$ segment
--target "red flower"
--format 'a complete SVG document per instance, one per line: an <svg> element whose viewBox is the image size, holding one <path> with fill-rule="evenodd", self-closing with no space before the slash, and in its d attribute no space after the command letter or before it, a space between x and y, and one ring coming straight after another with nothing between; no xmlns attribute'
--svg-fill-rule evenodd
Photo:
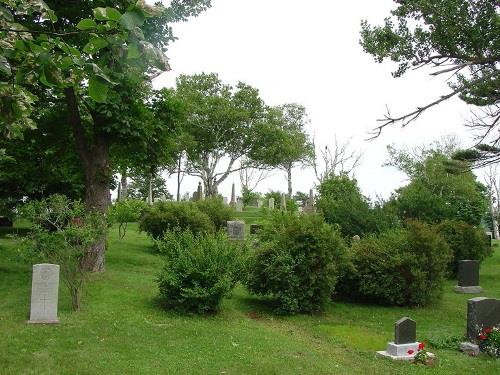
<svg viewBox="0 0 500 375"><path fill-rule="evenodd" d="M424 349L425 348L425 344L426 343L423 342L419 343L418 348L419 351Z"/></svg>
<svg viewBox="0 0 500 375"><path fill-rule="evenodd" d="M408 355L412 355L414 352L415 351L411 349L407 351Z"/></svg>
<svg viewBox="0 0 500 375"><path fill-rule="evenodd" d="M488 334L492 332L492 328L490 327L488 327L484 329L484 334Z"/></svg>
<svg viewBox="0 0 500 375"><path fill-rule="evenodd" d="M486 335L482 334L480 334L479 337L480 340L485 340L487 338Z"/></svg>

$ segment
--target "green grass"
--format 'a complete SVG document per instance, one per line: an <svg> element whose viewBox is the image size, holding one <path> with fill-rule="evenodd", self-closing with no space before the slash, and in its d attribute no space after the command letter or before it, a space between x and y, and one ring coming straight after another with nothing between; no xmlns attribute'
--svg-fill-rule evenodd
<svg viewBox="0 0 500 375"><path fill-rule="evenodd" d="M82 311L71 312L69 295L61 283L59 302L60 325L54 326L36 326L24 324L29 314L31 267L21 262L17 255L15 241L5 236L6 230L0 236L0 374L316 374L500 374L500 363L485 356L471 358L456 351L435 349L439 361L432 367L393 362L375 357L374 350L382 350L392 338L394 321L407 314L417 321L418 338L422 340L461 335L465 330L466 296L452 293L453 281L448 282L443 299L436 305L421 309L394 308L333 302L323 314L276 317L270 311L270 300L249 296L242 287L238 287L231 298L224 300L221 312L213 316L178 315L164 311L157 305L155 277L162 265L162 259L153 252L148 238L136 232L136 225L131 224L125 240L119 242L116 227L110 231L106 273L94 276L84 297ZM500 297L500 251L481 266L481 284L485 296ZM248 224L259 219L258 210L250 210L237 215Z"/></svg>

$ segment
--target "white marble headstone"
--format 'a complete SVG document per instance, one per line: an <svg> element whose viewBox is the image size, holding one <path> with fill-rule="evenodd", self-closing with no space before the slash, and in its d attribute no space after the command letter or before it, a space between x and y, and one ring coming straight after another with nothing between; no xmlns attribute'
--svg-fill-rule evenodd
<svg viewBox="0 0 500 375"><path fill-rule="evenodd" d="M268 208L270 209L274 209L275 201L274 203L274 198L269 198L268 204Z"/></svg>
<svg viewBox="0 0 500 375"><path fill-rule="evenodd" d="M30 320L27 322L33 324L40 323L59 323L59 320L57 316L58 306L59 271L59 265L51 264L35 264L33 267L32 286L31 301Z"/></svg>
<svg viewBox="0 0 500 375"><path fill-rule="evenodd" d="M245 226L244 222L238 221L227 221L227 231L228 235L231 240L239 240L243 241L244 239L244 230Z"/></svg>

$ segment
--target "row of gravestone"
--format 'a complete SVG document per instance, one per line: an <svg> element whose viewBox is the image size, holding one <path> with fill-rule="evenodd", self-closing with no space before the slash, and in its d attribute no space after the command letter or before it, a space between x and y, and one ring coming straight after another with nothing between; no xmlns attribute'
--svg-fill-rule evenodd
<svg viewBox="0 0 500 375"><path fill-rule="evenodd" d="M478 342L479 340L479 334L486 328L490 327L500 326L500 299L481 297L477 297L467 300L467 318L466 337L468 341L461 343L460 349L468 354L479 355L479 350ZM412 360L422 347L416 339L416 322L408 317L404 317L395 323L394 334L394 341L388 343L386 350L377 352L378 356L399 360ZM430 358L434 357L433 353L428 353Z"/></svg>

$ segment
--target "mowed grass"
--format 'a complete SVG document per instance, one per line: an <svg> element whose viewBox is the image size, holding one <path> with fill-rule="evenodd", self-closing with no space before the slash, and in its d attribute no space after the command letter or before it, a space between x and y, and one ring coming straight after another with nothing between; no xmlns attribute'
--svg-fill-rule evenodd
<svg viewBox="0 0 500 375"><path fill-rule="evenodd" d="M0 374L470 374L500 374L500 361L484 356L472 358L452 350L431 349L440 358L434 367L393 362L375 357L375 351L384 349L388 340L392 340L394 321L403 316L409 316L416 320L419 340L436 339L459 335L465 332L467 296L452 293L453 281L448 282L443 299L431 307L418 309L394 308L333 302L323 314L279 317L271 313L272 300L250 296L240 285L231 298L224 300L220 313L212 316L179 315L162 310L158 305L155 277L162 266L162 259L154 253L151 241L143 234L138 234L136 224L131 224L124 240L118 241L116 227L110 231L106 273L93 276L83 300L82 311L71 312L69 294L61 282L59 301L60 324L55 326L35 326L25 324L30 312L31 266L23 263L17 255L15 241L7 237L5 229L0 236ZM485 296L500 298L500 255L498 251L481 266L481 283ZM259 210L251 210L237 215L248 224L259 221Z"/></svg>

